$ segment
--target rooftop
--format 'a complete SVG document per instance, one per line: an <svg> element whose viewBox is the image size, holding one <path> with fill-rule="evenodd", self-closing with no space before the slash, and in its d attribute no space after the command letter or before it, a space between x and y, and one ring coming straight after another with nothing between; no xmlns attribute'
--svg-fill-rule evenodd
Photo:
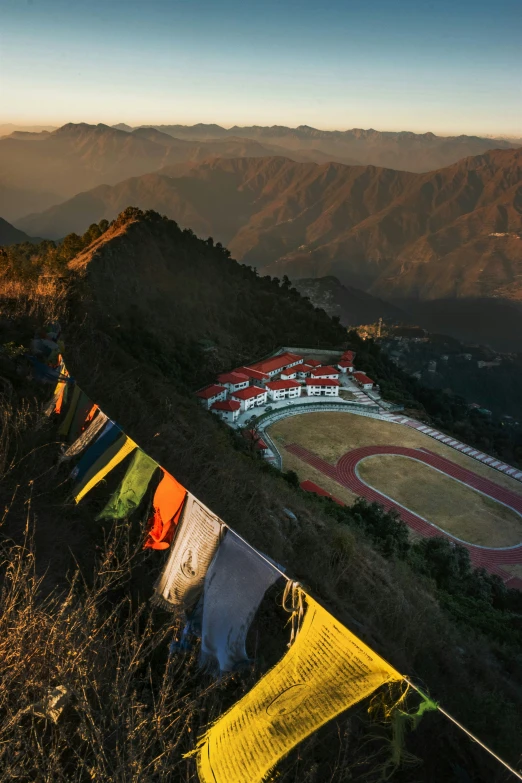
<svg viewBox="0 0 522 783"><path fill-rule="evenodd" d="M330 387L335 386L340 386L339 381L335 379L315 378L307 378L305 382L307 386L326 386Z"/></svg>
<svg viewBox="0 0 522 783"><path fill-rule="evenodd" d="M339 374L338 369L331 366L321 366L312 370L312 377L315 377L329 375L334 375L338 376Z"/></svg>
<svg viewBox="0 0 522 783"><path fill-rule="evenodd" d="M212 410L233 411L240 409L240 403L236 400L224 400L222 401L218 401L212 404L211 407Z"/></svg>
<svg viewBox="0 0 522 783"><path fill-rule="evenodd" d="M255 369L248 367L242 367L232 371L235 373L244 374L248 377L254 380L264 380L262 381L269 380L270 376L265 373Z"/></svg>
<svg viewBox="0 0 522 783"><path fill-rule="evenodd" d="M245 400L250 399L257 396L261 394L266 394L266 390L264 388L253 386L249 386L249 387L232 392L231 396L238 399Z"/></svg>
<svg viewBox="0 0 522 783"><path fill-rule="evenodd" d="M266 388L272 390L272 391L300 387L300 385L297 381L289 380L279 380L270 382L266 383Z"/></svg>
<svg viewBox="0 0 522 783"><path fill-rule="evenodd" d="M298 355L287 352L278 356L252 364L250 369L254 369L264 373L267 373L283 369L290 364L297 361L302 362L302 357Z"/></svg>
<svg viewBox="0 0 522 783"><path fill-rule="evenodd" d="M220 383L224 383L235 384L247 382L249 380L249 376L240 372L236 371L232 371L232 372L220 374L217 379Z"/></svg>
<svg viewBox="0 0 522 783"><path fill-rule="evenodd" d="M213 384L209 386L196 392L197 396L203 399L209 399L218 395L223 392L226 392L226 388L219 385Z"/></svg>
<svg viewBox="0 0 522 783"><path fill-rule="evenodd" d="M353 373L353 377L359 382L364 384L369 383L373 384L375 382L364 373L359 371Z"/></svg>

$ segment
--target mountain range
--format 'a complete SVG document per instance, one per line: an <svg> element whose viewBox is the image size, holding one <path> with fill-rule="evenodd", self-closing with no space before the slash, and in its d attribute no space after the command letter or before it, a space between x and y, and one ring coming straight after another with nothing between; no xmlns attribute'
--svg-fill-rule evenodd
<svg viewBox="0 0 522 783"><path fill-rule="evenodd" d="M32 235L58 238L72 231L83 232L88 225L103 218L111 220L129 204L163 213L202 235L209 235L227 245L236 259L260 269L265 274L292 278L336 276L343 285L351 285L383 298L432 299L463 297L494 297L522 300L522 149L492 151L465 159L443 169L421 175L370 166L300 163L281 157L217 159L168 167L159 172L125 180L114 186L105 185L81 194L62 204L16 222L17 227Z"/></svg>
<svg viewBox="0 0 522 783"><path fill-rule="evenodd" d="M438 136L430 132L419 134L407 131L395 132L356 128L344 131L322 130L305 125L294 128L283 126L255 126L243 127L237 126L227 129L215 124L197 124L192 126L176 125L162 125L152 126L163 132L180 139L201 140L232 137L245 137L265 143L275 144L287 150L287 156L293 158L289 151L296 152L313 148L314 152L326 155L328 159L348 164L366 164L415 172L423 172L447 166L461 158L480 154L492 148L507 149L520 146L520 140L487 138L463 135L455 136ZM123 124L116 126L123 130L132 131L132 127Z"/></svg>
<svg viewBox="0 0 522 783"><path fill-rule="evenodd" d="M517 146L513 141L502 139L487 139L473 136L439 137L433 134L395 133L370 130L323 131L304 126L295 129L282 126L266 127L235 127L227 130L218 125L166 126L132 128L123 124L116 127L70 123L58 129L16 130L0 139L0 214L10 222L62 202L79 193L102 184L111 185L128 178L160 170L173 164L219 157L264 157L282 156L298 162L335 162L347 165L371 165L415 172L422 172L446 166L466 156L480 154L492 148L510 149Z"/></svg>
<svg viewBox="0 0 522 783"><path fill-rule="evenodd" d="M82 191L104 184L114 184L127 178L155 171L169 165L215 157L261 157L288 154L284 148L243 137L229 136L206 141L178 139L153 128L140 128L128 133L105 125L69 124L50 132L16 131L0 140L0 215L11 221L60 203ZM319 150L302 148L289 154L295 161L325 162L332 158Z"/></svg>

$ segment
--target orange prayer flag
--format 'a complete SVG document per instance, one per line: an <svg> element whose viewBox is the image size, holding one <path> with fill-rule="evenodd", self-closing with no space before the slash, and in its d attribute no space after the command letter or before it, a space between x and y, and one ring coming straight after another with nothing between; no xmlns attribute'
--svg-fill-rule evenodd
<svg viewBox="0 0 522 783"><path fill-rule="evenodd" d="M174 535L175 528L179 520L187 492L184 487L162 468L163 476L156 490L153 501L154 513L150 519L144 548L150 548L160 550L169 548Z"/></svg>
<svg viewBox="0 0 522 783"><path fill-rule="evenodd" d="M92 407L88 413L83 424L81 428L81 432L85 431L84 430L92 420L98 409L98 405L93 403Z"/></svg>

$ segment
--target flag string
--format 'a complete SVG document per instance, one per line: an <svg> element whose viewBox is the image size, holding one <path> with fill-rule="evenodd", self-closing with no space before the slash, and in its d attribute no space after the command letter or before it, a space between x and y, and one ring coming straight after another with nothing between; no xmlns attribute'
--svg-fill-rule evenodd
<svg viewBox="0 0 522 783"><path fill-rule="evenodd" d="M504 760L449 713L437 703L437 708L440 713L471 739L471 741L477 744L499 763L518 779L522 782L522 774L512 767ZM265 556L245 539L227 523L220 520L221 524L242 542L246 546L273 569L289 583L293 583L296 587L300 587L299 583L295 581L274 564L275 563ZM427 698L423 691L418 687L405 675L401 675L404 681L424 699ZM121 429L116 423L109 419L113 424ZM164 470L160 464L153 460L158 466ZM383 659L387 664L391 666L386 659ZM287 583L287 590L289 586Z"/></svg>

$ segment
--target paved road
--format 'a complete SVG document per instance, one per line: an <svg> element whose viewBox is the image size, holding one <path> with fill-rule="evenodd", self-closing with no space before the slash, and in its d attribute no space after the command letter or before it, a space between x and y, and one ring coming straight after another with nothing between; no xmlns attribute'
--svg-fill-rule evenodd
<svg viewBox="0 0 522 783"><path fill-rule="evenodd" d="M423 536L443 536L460 542L468 549L473 564L477 567L482 566L492 573L498 574L511 587L522 588L522 580L513 577L500 567L509 564L522 564L522 543L513 547L503 548L487 548L463 542L371 487L361 480L357 472L357 464L366 457L375 455L386 454L409 457L424 463L446 474L508 506L522 515L522 496L496 484L426 449L416 449L394 446L370 446L358 448L343 455L336 465L331 465L315 454L296 444L290 444L286 449L321 472L370 502L377 502L387 509L396 509L407 525Z"/></svg>

